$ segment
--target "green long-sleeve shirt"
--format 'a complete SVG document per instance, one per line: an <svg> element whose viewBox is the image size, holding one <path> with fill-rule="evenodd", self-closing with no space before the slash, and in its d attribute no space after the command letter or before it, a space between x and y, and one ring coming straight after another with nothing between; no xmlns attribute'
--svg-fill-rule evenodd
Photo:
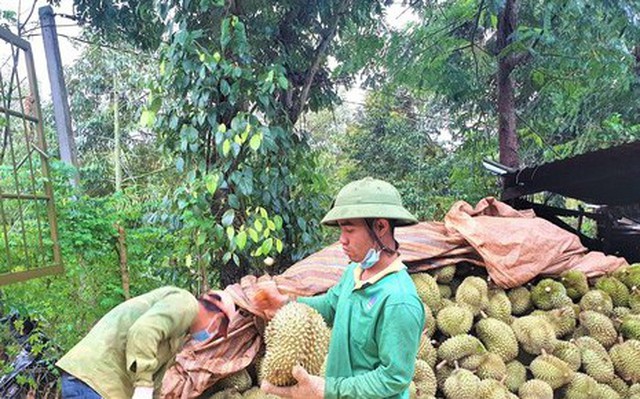
<svg viewBox="0 0 640 399"><path fill-rule="evenodd" d="M130 399L135 386L155 386L155 391L160 392L159 388L166 368L179 350L188 331L198 312L198 304L196 298L187 291L173 287L163 287L129 300L117 306L105 315L80 342L58 361L57 366L87 384L103 397L110 399Z"/></svg>
<svg viewBox="0 0 640 399"><path fill-rule="evenodd" d="M307 304L319 311L327 322L333 326L326 369L325 398L408 398L408 388L414 373L415 361L425 317L423 306L416 292L415 287L403 264L398 259L381 273L364 282L359 279L362 271L358 264L351 264L344 273L339 283L322 296L299 298L299 302Z"/></svg>

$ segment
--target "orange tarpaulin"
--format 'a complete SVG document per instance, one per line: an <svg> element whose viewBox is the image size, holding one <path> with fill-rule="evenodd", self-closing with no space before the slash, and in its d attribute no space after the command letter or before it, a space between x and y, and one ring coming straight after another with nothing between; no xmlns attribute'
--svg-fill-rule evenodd
<svg viewBox="0 0 640 399"><path fill-rule="evenodd" d="M579 269L592 278L627 264L624 259L589 251L580 244L578 237L534 215L532 211L518 211L493 198L485 198L474 207L463 201L456 202L446 216L444 222L424 222L414 226L398 228L396 234L402 259L414 273L464 261L485 267L494 283L504 288L519 286L540 275L557 275L566 270ZM163 384L163 398L196 398L223 377L246 368L252 361L262 346L263 315L251 303L258 282L273 279L281 291L301 296L310 296L325 292L338 281L348 261L337 242L295 264L279 276L246 276L239 283L227 287L224 291L231 295L240 310L229 326L229 335L204 343L189 342L176 358L176 364L167 372Z"/></svg>

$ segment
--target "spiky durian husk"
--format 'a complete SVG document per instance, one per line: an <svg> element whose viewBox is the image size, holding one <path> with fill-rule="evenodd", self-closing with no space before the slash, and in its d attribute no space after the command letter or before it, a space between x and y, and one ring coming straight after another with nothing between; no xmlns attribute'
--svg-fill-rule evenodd
<svg viewBox="0 0 640 399"><path fill-rule="evenodd" d="M252 385L252 381L251 377L246 369L244 369L237 372L226 377L219 381L213 386L216 391L222 391L226 389L232 388L241 393L249 389Z"/></svg>
<svg viewBox="0 0 640 399"><path fill-rule="evenodd" d="M465 369L458 369L453 371L449 377L444 381L444 393L448 398L463 399L477 399L478 397L480 385L480 379L470 371Z"/></svg>
<svg viewBox="0 0 640 399"><path fill-rule="evenodd" d="M617 374L623 379L633 384L640 382L640 341L636 340L627 340L627 341L614 345L611 349L609 353Z"/></svg>
<svg viewBox="0 0 640 399"><path fill-rule="evenodd" d="M265 330L266 353L261 366L262 377L274 385L283 386L294 385L296 381L291 374L291 370L298 363L313 375L319 375L328 349L330 333L321 315L315 310L304 304L295 302L286 305L278 311Z"/></svg>
<svg viewBox="0 0 640 399"><path fill-rule="evenodd" d="M455 300L460 305L467 306L472 311L474 315L478 315L483 310L487 307L489 299L488 296L488 289L487 282L479 277L472 276L464 279L462 283L456 291Z"/></svg>
<svg viewBox="0 0 640 399"><path fill-rule="evenodd" d="M548 383L538 379L530 379L519 388L518 393L520 399L554 399L553 390Z"/></svg>
<svg viewBox="0 0 640 399"><path fill-rule="evenodd" d="M442 306L441 302L442 298L435 278L427 273L417 273L413 274L410 274L416 288L417 293L421 300L430 308L433 313L437 313Z"/></svg>
<svg viewBox="0 0 640 399"><path fill-rule="evenodd" d="M571 299L567 295L565 287L561 283L549 278L547 278L542 280L531 289L531 299L534 305L539 309L544 310L548 310L565 306L572 303Z"/></svg>
<svg viewBox="0 0 640 399"><path fill-rule="evenodd" d="M442 333L448 336L452 336L466 334L470 331L473 325L474 317L473 313L469 308L455 304L454 305L448 306L440 310L436 318L437 326Z"/></svg>
<svg viewBox="0 0 640 399"><path fill-rule="evenodd" d="M476 323L476 334L488 351L498 354L506 363L516 358L519 350L518 343L515 334L510 326L502 321L492 318L487 318L481 320Z"/></svg>
<svg viewBox="0 0 640 399"><path fill-rule="evenodd" d="M522 349L528 353L533 354L539 354L544 350L551 353L555 346L556 341L555 331L552 325L542 316L524 316L514 320L511 326Z"/></svg>
<svg viewBox="0 0 640 399"><path fill-rule="evenodd" d="M533 305L531 301L531 295L529 290L525 287L518 287L507 291L507 295L511 303L512 314L516 316L524 315L530 311Z"/></svg>
<svg viewBox="0 0 640 399"><path fill-rule="evenodd" d="M587 278L583 271L576 270L570 270L561 274L560 282L564 285L568 296L575 301L579 301L581 297L589 291L589 287Z"/></svg>

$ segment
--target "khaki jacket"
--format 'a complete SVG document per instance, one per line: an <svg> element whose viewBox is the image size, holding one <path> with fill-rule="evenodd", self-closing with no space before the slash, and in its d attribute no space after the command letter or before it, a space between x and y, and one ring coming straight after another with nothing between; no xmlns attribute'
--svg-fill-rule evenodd
<svg viewBox="0 0 640 399"><path fill-rule="evenodd" d="M86 383L103 397L110 399L130 399L135 386L156 386L155 392L159 393L164 373L181 347L190 327L198 312L198 303L195 297L185 290L173 287L163 287L129 300L119 305L106 314L76 346L57 362L58 367Z"/></svg>

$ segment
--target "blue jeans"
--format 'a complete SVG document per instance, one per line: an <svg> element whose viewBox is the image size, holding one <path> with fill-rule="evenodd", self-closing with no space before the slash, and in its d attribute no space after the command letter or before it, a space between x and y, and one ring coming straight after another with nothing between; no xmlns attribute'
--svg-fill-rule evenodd
<svg viewBox="0 0 640 399"><path fill-rule="evenodd" d="M100 395L89 386L80 380L73 376L63 371L62 376L62 399L103 399Z"/></svg>

